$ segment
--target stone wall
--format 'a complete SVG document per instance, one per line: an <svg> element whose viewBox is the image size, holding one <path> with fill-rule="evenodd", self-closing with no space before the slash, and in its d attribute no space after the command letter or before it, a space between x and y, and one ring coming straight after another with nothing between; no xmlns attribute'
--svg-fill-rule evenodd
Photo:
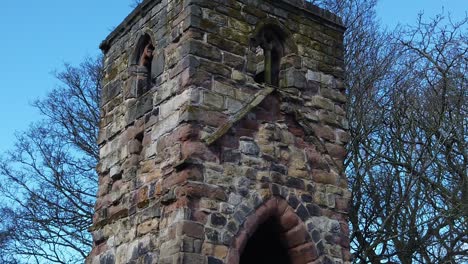
<svg viewBox="0 0 468 264"><path fill-rule="evenodd" d="M337 16L302 1L213 0L146 0L100 45L105 54L105 72L99 142L100 147L99 186L92 229L94 245L86 263L237 263L248 239L265 220L271 217L278 219L283 229L282 237L289 250L292 263L350 263L347 213L350 196L343 166L348 135L344 109L345 100L343 82L343 28ZM258 83L254 79L259 67L258 54L252 44L252 37L266 25L273 25L281 32L285 51L280 63L279 87ZM152 68L146 72L138 64L139 40L149 35L155 47Z"/></svg>

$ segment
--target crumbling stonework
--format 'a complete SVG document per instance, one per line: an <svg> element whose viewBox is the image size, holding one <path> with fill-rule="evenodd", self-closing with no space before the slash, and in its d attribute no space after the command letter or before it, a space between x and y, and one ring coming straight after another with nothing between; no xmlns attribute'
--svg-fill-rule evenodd
<svg viewBox="0 0 468 264"><path fill-rule="evenodd" d="M348 135L344 109L343 64L343 26L335 15L299 0L146 0L100 45L105 54L105 72L99 142L100 149L99 186L92 228L94 246L86 263L110 264L115 263L191 263L212 264L265 263L254 254L263 246L249 244L260 228L268 223L274 226L265 233L276 233L290 263L350 263L347 213L350 196L343 166Z"/></svg>

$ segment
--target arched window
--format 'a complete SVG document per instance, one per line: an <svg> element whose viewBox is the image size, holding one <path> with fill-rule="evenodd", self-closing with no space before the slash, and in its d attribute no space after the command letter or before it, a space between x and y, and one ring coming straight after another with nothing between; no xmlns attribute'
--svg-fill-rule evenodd
<svg viewBox="0 0 468 264"><path fill-rule="evenodd" d="M151 38L148 34L143 34L145 35L141 36L137 43L135 52L133 58L133 64L135 64L141 67L143 67L142 69L147 71L148 73L151 72L151 68L152 60L154 55L153 55L155 48L153 42Z"/></svg>
<svg viewBox="0 0 468 264"><path fill-rule="evenodd" d="M152 39L148 34L143 34L139 39L135 48L132 60L132 64L136 66L136 72L138 79L143 80L139 86L144 86L143 91L147 89L151 86L152 82L152 67L155 50L154 43ZM139 87L140 91L143 87Z"/></svg>
<svg viewBox="0 0 468 264"><path fill-rule="evenodd" d="M257 62L257 71L254 78L256 82L275 86L279 86L279 78L281 58L284 56L284 41L285 35L277 25L266 25L258 32L252 40L252 46L255 50Z"/></svg>

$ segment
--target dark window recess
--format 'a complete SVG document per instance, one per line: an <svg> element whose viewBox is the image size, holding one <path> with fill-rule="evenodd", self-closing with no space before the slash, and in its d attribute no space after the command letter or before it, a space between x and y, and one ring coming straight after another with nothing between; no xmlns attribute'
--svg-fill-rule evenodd
<svg viewBox="0 0 468 264"><path fill-rule="evenodd" d="M275 218L271 218L260 226L248 241L240 259L240 264L256 264L260 263L277 264L291 264L287 248L284 245L281 238L281 229L279 224Z"/></svg>
<svg viewBox="0 0 468 264"><path fill-rule="evenodd" d="M271 26L267 26L261 30L257 36L253 39L252 43L254 48L256 48L257 72L254 78L256 82L275 86L279 86L280 61L284 54L283 36L285 36L275 28Z"/></svg>
<svg viewBox="0 0 468 264"><path fill-rule="evenodd" d="M151 68L153 57L154 47L152 43L153 42L148 42L145 46L139 60L139 66L141 66L145 68L147 72L147 73L151 73Z"/></svg>
<svg viewBox="0 0 468 264"><path fill-rule="evenodd" d="M153 42L151 38L148 34L144 34L138 41L133 63L139 66L137 68L137 73L138 79L142 80L138 86L138 90L144 90L152 84L152 78L151 74L152 70L153 59L155 48Z"/></svg>

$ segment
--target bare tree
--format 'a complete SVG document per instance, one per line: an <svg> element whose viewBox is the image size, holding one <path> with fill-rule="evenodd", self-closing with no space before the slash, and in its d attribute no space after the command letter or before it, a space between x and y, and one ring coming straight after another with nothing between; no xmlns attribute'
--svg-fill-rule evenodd
<svg viewBox="0 0 468 264"><path fill-rule="evenodd" d="M0 211L0 249L6 248L11 241L12 238L15 231L15 228L12 217L13 213L9 208L1 208ZM11 252L0 250L0 259L1 263L10 264L15 264L19 263Z"/></svg>
<svg viewBox="0 0 468 264"><path fill-rule="evenodd" d="M98 131L101 70L101 58L85 60L80 66L76 67L67 64L62 72L55 74L62 85L50 92L45 99L36 101L33 105L46 117L41 121L34 124L25 132L17 136L17 141L13 150L5 154L0 161L1 197L2 216L8 220L0 226L0 255L9 256L11 261L31 263L82 263L90 249L92 243L87 228L92 224L92 216L97 186L97 179L95 168L98 159L97 136Z"/></svg>
<svg viewBox="0 0 468 264"><path fill-rule="evenodd" d="M467 161L467 69L467 19L455 23L440 15L426 22L420 15L415 26L385 33L375 19L375 1L315 0L311 1L340 15L348 29L345 35L346 84L349 101L347 109L352 141L348 145L349 154L345 164L353 197L350 216L352 250L356 263L460 263L467 260L467 216L468 212Z"/></svg>
<svg viewBox="0 0 468 264"><path fill-rule="evenodd" d="M397 262L402 263L459 263L467 260L467 181L467 91L466 81L467 59L466 19L458 23L452 23L439 16L425 23L420 16L415 26L395 33L386 46L392 48L395 55L392 65L384 72L385 76L359 93L350 92L351 103L349 109L353 142L349 146L350 153L347 166L354 197L351 221L356 262L365 263Z"/></svg>

